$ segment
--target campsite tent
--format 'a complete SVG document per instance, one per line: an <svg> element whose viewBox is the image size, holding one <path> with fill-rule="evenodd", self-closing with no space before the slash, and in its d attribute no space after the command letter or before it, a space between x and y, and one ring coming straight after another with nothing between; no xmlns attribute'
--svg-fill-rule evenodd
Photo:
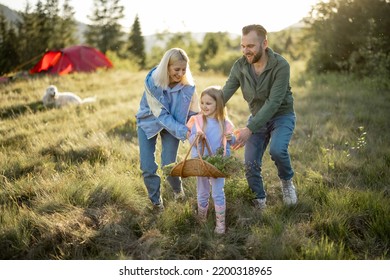
<svg viewBox="0 0 390 280"><path fill-rule="evenodd" d="M102 53L96 49L91 47L85 46L74 46L66 48L59 50L51 50L46 52L38 63L30 70L30 74L41 73L46 73L57 74L61 75L66 74L73 72L90 72L95 70L100 67L110 68L114 66L111 61Z"/></svg>

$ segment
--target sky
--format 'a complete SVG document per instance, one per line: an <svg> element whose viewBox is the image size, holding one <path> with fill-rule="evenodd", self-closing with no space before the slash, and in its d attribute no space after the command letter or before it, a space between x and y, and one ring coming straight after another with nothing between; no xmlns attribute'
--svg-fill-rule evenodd
<svg viewBox="0 0 390 280"><path fill-rule="evenodd" d="M147 35L168 31L173 33L178 32L227 32L237 34L241 34L242 27L248 24L260 24L264 26L268 32L276 32L298 22L310 12L311 6L320 1L320 0L243 0L240 1L216 0L121 0L121 5L125 6L125 18L120 22L129 32L137 14L138 15L142 34ZM93 7L93 0L71 0L70 2L75 11L75 19L84 23L89 23L87 15L92 15ZM16 11L23 11L26 5L27 0L0 0L0 3ZM29 3L34 7L38 0L28 0ZM64 1L60 0L60 8Z"/></svg>

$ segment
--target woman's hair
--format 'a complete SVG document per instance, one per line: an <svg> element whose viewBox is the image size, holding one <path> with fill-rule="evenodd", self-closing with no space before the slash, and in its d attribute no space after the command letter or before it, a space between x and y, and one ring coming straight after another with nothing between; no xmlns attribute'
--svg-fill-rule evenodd
<svg viewBox="0 0 390 280"><path fill-rule="evenodd" d="M248 25L243 27L242 29L242 33L243 35L247 35L249 32L254 31L256 32L259 38L262 38L262 40L267 39L267 32L265 28L261 25L257 24L251 24L253 25Z"/></svg>
<svg viewBox="0 0 390 280"><path fill-rule="evenodd" d="M226 127L225 122L228 118L227 111L226 107L224 105L223 96L223 92L220 86L210 86L208 87L202 91L200 98L201 98L205 95L207 95L214 99L216 102L216 112L215 117L217 120L221 128L222 133L222 137L225 133L225 129ZM207 119L203 114L203 131L205 131L207 124Z"/></svg>
<svg viewBox="0 0 390 280"><path fill-rule="evenodd" d="M161 87L165 89L168 88L169 82L169 78L168 67L173 64L179 61L186 61L186 72L181 81L182 84L187 85L194 85L194 81L190 70L189 63L189 59L185 51L179 48L173 48L167 51L166 51L156 69L152 75L156 86Z"/></svg>

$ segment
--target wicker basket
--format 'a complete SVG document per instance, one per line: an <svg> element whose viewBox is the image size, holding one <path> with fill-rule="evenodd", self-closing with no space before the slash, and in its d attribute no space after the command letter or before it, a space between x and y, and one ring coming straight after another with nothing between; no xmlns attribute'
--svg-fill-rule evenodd
<svg viewBox="0 0 390 280"><path fill-rule="evenodd" d="M209 155L211 155L211 150L208 143L207 143L206 139L202 138L202 153L199 152L199 145L197 145L198 151L198 158L187 159L190 152L195 143L198 143L199 139L199 136L197 136L191 145L183 161L180 162L173 167L170 174L172 176L179 176L184 178L192 176L220 178L228 177L213 165L202 159L205 145L208 150Z"/></svg>

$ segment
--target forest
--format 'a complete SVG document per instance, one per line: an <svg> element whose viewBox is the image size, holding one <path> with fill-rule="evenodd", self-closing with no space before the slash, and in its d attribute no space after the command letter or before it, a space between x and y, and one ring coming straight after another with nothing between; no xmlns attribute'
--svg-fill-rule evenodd
<svg viewBox="0 0 390 280"><path fill-rule="evenodd" d="M158 40L147 54L145 47L145 40L142 34L142 25L137 15L130 30L124 32L118 21L124 17L121 0L94 0L94 7L89 16L91 23L80 37L77 32L77 24L74 18L74 10L67 0L59 7L59 0L37 1L36 7L26 6L25 11L20 14L21 22L8 22L0 13L0 75L7 74L30 69L46 50L63 48L78 43L82 40L87 44L98 49L114 60L125 61L136 69L146 69L155 65L165 49L175 46L179 46L186 50L199 71L210 71L227 74L232 63L239 56L240 38L232 38L226 33L206 33L201 42L193 38L191 33L180 33L172 34L166 33L156 34ZM303 19L305 27L298 29L289 29L269 34L270 47L292 60L304 60L307 64L307 69L316 73L339 72L356 74L362 76L388 77L390 66L389 54L390 50L390 17L390 4L388 0L332 0L328 2L318 2L307 17Z"/></svg>
<svg viewBox="0 0 390 280"><path fill-rule="evenodd" d="M142 32L142 25L136 18L128 36L106 37L105 28L113 28L108 34L113 35L121 9L119 0L96 0L93 25L89 26L85 36L90 44L108 55L116 67L88 73L74 73L66 75L17 76L18 72L28 71L33 64L32 59L49 48L59 48L76 43L74 29L68 27L55 42L42 31L74 23L72 6L58 8L58 0L45 0L21 14L23 21L13 26L2 17L0 21L0 74L15 76L10 81L0 84L0 259L5 260L389 260L390 236L390 149L389 145L390 71L389 45L390 5L389 0L331 0L325 3L319 2L305 20L305 27L268 34L271 48L285 56L291 64L291 83L297 122L289 149L296 174L294 179L299 199L294 207L283 205L277 172L268 152L264 156L263 173L267 194L267 208L264 212L255 211L251 202L253 196L242 173L226 179L225 189L227 205L226 220L227 228L225 236L214 235L215 218L211 213L204 225L196 221L197 194L195 177L183 178L186 200L177 203L166 181L161 187L166 211L158 215L153 212L140 171L137 128L135 117L143 91L145 77L150 67L156 64L167 47L180 46L189 54L197 89L201 90L210 85L223 85L234 60L240 56L240 39L233 39L223 33L206 33L201 44L189 34L158 34L166 44L153 46L151 52L146 52ZM48 108L42 105L42 97L48 85L56 85L60 91L74 92L83 97L96 96L95 103L59 108ZM239 128L246 124L248 112L239 89L227 105L231 120ZM117 6L118 15L110 14L101 15L98 11L102 4ZM178 161L182 160L189 147L188 141L180 145ZM232 153L239 159L243 159L243 148ZM100 16L113 24L103 25ZM24 65L15 70L14 65Z"/></svg>

